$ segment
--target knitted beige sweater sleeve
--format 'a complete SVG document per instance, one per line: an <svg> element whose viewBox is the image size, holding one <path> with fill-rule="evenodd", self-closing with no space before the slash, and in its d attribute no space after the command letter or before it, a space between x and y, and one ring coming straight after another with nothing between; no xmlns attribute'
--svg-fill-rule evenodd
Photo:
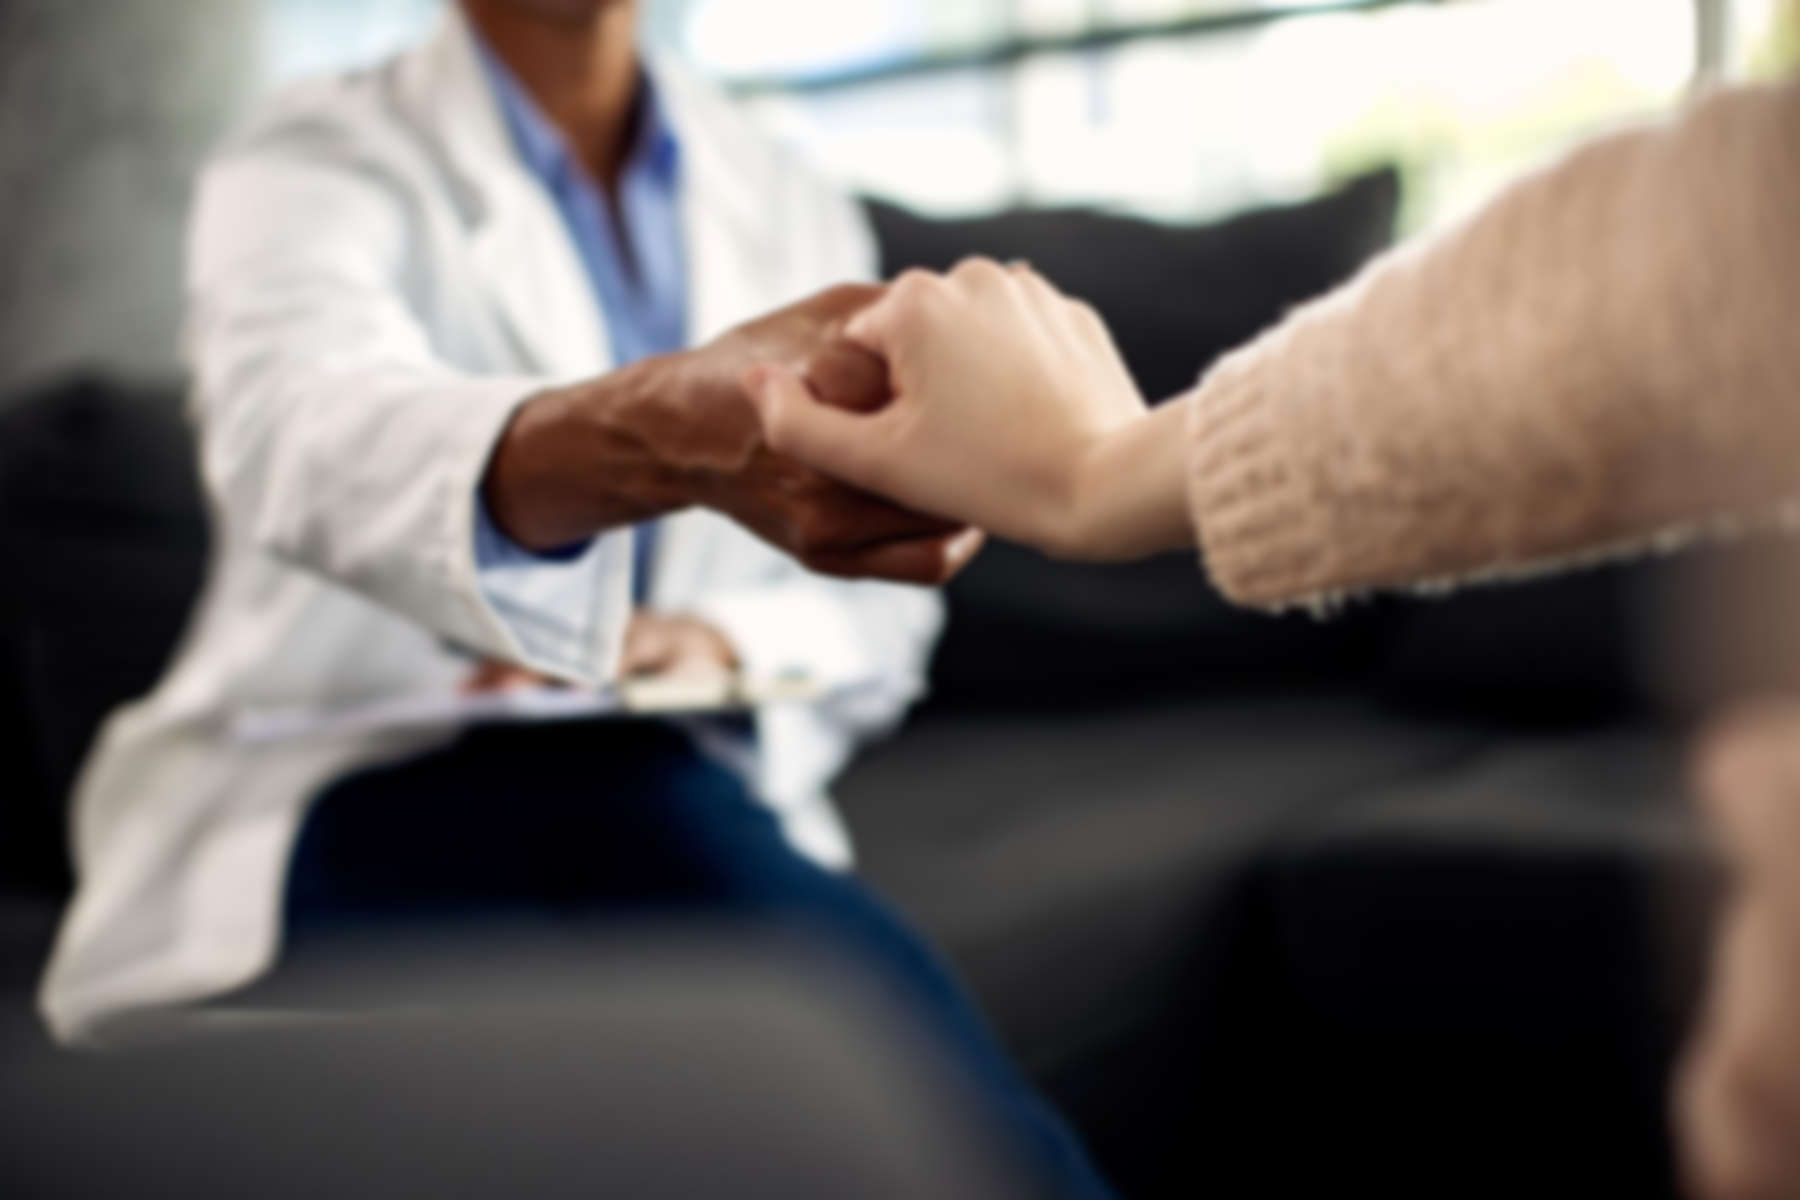
<svg viewBox="0 0 1800 1200"><path fill-rule="evenodd" d="M1191 399L1190 506L1210 573L1231 598L1277 608L1376 587L1431 585L1535 570L1792 515L1800 498L1800 84L1723 93L1697 105L1676 123L1599 141L1516 186L1471 220L1439 237L1401 249L1216 367Z"/></svg>

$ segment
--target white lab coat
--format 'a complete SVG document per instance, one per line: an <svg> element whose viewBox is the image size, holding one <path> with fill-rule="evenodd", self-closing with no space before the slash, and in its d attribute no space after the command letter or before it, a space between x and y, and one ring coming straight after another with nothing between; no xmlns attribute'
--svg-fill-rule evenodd
<svg viewBox="0 0 1800 1200"><path fill-rule="evenodd" d="M447 692L468 672L472 654L514 659L559 675L602 682L613 672L631 600L628 535L606 535L588 557L585 589L548 580L544 603L586 593L590 610L564 614L557 636L520 636L530 623L495 611L479 583L472 542L477 485L494 442L517 404L546 386L608 370L608 343L584 272L554 206L515 157L468 30L454 7L433 41L381 68L307 85L282 98L203 177L190 256L190 351L217 542L209 583L175 664L154 694L110 719L78 785L73 832L79 885L43 986L40 1005L59 1039L95 1041L112 1018L219 994L258 977L276 956L286 864L308 801L346 772L446 743L456 730L348 735L252 748L233 739L230 726L242 712ZM680 144L694 342L835 282L871 275L872 241L856 207L696 81L653 63L658 92ZM942 618L928 590L823 580L716 515L692 510L664 522L651 606L703 614L730 635L751 674L916 681ZM761 753L752 781L800 847L828 863L846 863L849 850L824 788L860 736L895 720L907 700L904 687L861 701L773 706L758 713Z"/></svg>

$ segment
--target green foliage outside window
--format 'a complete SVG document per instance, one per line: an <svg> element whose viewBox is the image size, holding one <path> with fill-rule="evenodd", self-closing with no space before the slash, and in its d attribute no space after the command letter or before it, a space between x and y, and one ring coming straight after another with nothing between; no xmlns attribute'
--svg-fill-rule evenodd
<svg viewBox="0 0 1800 1200"><path fill-rule="evenodd" d="M1392 90L1327 139L1323 155L1328 178L1345 180L1380 164L1393 163L1402 172L1404 203L1400 219L1402 232L1412 232L1441 222L1473 207L1504 182L1539 162L1556 149L1637 114L1663 110L1670 100L1630 81L1605 62L1581 63L1545 84L1521 104L1493 113L1472 113L1451 97L1401 85Z"/></svg>
<svg viewBox="0 0 1800 1200"><path fill-rule="evenodd" d="M1786 77L1800 67L1800 0L1785 0L1775 10L1766 28L1753 38L1746 66L1747 77L1757 80L1771 80Z"/></svg>

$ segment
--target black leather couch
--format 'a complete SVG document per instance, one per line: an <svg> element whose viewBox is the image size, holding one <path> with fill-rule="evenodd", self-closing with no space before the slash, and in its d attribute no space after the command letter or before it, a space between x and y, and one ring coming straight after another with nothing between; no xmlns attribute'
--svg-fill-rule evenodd
<svg viewBox="0 0 1800 1200"><path fill-rule="evenodd" d="M1019 1057L1078 1122L1127 1196L1658 1197L1674 1190L1662 1092L1688 1012L1704 930L1704 858L1682 803L1674 730L1646 682L1641 651L1664 587L1662 565L1622 568L1440 601L1360 603L1330 622L1246 615L1223 603L1188 556L1105 570L1060 565L997 545L950 588L951 626L933 670L934 695L900 735L858 761L839 788L869 876L950 953ZM72 377L0 406L0 973L10 1046L28 1040L22 1004L69 880L59 832L69 783L101 714L152 683L171 650L202 574L206 538L178 389ZM888 268L947 265L969 251L1023 258L1106 314L1145 391L1168 396L1190 385L1200 366L1346 275L1389 238L1397 185L1382 173L1312 203L1191 230L1090 213L1021 213L975 222L931 222L873 205Z"/></svg>

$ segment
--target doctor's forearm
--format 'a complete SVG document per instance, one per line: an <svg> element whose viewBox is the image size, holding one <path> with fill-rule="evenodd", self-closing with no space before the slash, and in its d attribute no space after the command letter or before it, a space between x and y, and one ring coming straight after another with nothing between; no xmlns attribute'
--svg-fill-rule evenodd
<svg viewBox="0 0 1800 1200"><path fill-rule="evenodd" d="M720 458L723 446L682 446L682 439L669 436L668 395L676 383L674 356L639 363L594 380L541 393L520 406L495 448L483 484L484 499L495 523L519 545L535 550L551 550L691 505L695 500L694 462Z"/></svg>

